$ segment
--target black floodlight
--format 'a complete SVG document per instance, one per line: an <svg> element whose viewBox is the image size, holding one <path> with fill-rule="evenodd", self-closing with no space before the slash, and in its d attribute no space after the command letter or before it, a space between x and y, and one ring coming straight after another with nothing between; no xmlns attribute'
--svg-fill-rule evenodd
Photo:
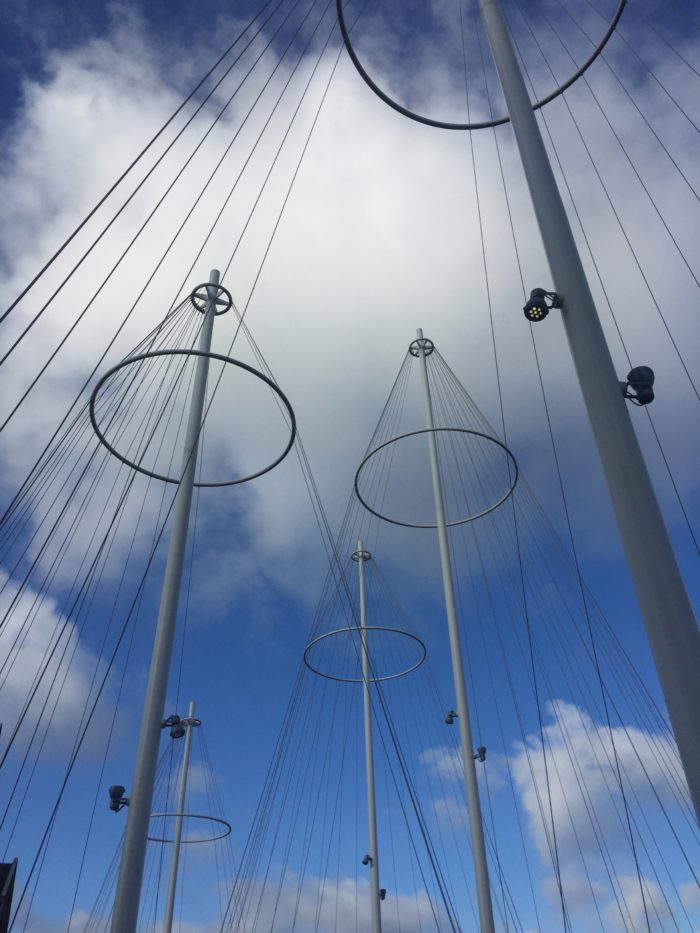
<svg viewBox="0 0 700 933"><path fill-rule="evenodd" d="M643 406L652 402L655 398L653 387L655 376L653 370L647 366L639 366L634 368L628 373L626 382L621 384L624 396L638 406Z"/></svg>
<svg viewBox="0 0 700 933"><path fill-rule="evenodd" d="M444 722L448 725L453 725L455 720L458 715L454 710L450 710L446 715Z"/></svg>
<svg viewBox="0 0 700 933"><path fill-rule="evenodd" d="M372 862L372 857L368 854L367 854L363 857L362 862L364 866L370 865Z"/></svg>
<svg viewBox="0 0 700 933"><path fill-rule="evenodd" d="M185 734L185 727L182 722L180 717L176 714L173 714L161 723L161 727L164 728L170 727L170 734L171 738L176 739L182 738Z"/></svg>
<svg viewBox="0 0 700 933"><path fill-rule="evenodd" d="M379 892L379 896L381 901L384 901L386 897L387 890L385 888L381 888Z"/></svg>
<svg viewBox="0 0 700 933"><path fill-rule="evenodd" d="M552 308L557 308L561 307L561 302L559 297L556 293L547 291L541 288L536 288L531 291L530 298L523 308L526 319L533 323L538 322L544 319Z"/></svg>
<svg viewBox="0 0 700 933"><path fill-rule="evenodd" d="M128 805L128 799L124 797L125 787L118 785L109 786L108 794L110 799L109 808L114 812L119 812L123 806Z"/></svg>
<svg viewBox="0 0 700 933"><path fill-rule="evenodd" d="M473 756L474 760L478 760L480 762L484 762L486 759L486 753L487 749L483 746L478 746Z"/></svg>

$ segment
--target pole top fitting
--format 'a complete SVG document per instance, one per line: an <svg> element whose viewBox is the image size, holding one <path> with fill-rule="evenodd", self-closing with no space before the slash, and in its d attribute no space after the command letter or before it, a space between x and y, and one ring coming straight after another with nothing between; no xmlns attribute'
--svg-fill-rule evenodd
<svg viewBox="0 0 700 933"><path fill-rule="evenodd" d="M431 354L435 348L433 343L430 339L422 337L422 330L418 330L419 337L411 343L409 347L409 353L415 357L421 357L421 351L424 356L427 356Z"/></svg>
<svg viewBox="0 0 700 933"><path fill-rule="evenodd" d="M372 556L370 552L364 549L358 548L359 549L352 553L351 558L354 562L364 561L362 562L371 560Z"/></svg>
<svg viewBox="0 0 700 933"><path fill-rule="evenodd" d="M201 720L195 717L188 717L181 718L181 723L186 726L195 727L201 726L202 722Z"/></svg>
<svg viewBox="0 0 700 933"><path fill-rule="evenodd" d="M195 309L201 313L206 314L211 302L213 302L216 316L224 315L233 305L232 295L226 288L218 284L218 270L212 270L210 282L198 285L190 295L190 300Z"/></svg>

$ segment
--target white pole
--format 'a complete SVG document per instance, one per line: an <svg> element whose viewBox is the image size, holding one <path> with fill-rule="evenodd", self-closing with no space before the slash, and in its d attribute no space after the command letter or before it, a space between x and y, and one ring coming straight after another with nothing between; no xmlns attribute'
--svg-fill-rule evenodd
<svg viewBox="0 0 700 933"><path fill-rule="evenodd" d="M179 784L172 853L165 914L163 924L163 933L171 933L173 921L181 840L182 836L183 817L186 800L186 795L192 735L195 724L194 719L195 705L192 700L189 706Z"/></svg>
<svg viewBox="0 0 700 933"><path fill-rule="evenodd" d="M428 440L442 572L446 614L447 618L460 737L460 744L466 790L478 902L481 933L494 933L494 922L483 829L467 695L465 685L461 645L456 608L442 486L434 427L434 421L425 350L425 343L422 330L417 329L417 339L423 385Z"/></svg>
<svg viewBox="0 0 700 933"><path fill-rule="evenodd" d="M563 322L599 452L644 622L696 813L700 820L700 633L641 452L592 297L565 210L507 29L497 0L479 0L484 19L557 293L563 301Z"/></svg>
<svg viewBox="0 0 700 933"><path fill-rule="evenodd" d="M174 500L172 529L143 715L119 873L111 927L112 933L135 933L138 917L143 872L162 722L172 651L197 458L209 363L208 356L198 357L183 456L181 477ZM212 270L199 345L199 350L206 353L210 351L219 279L219 270Z"/></svg>
<svg viewBox="0 0 700 933"><path fill-rule="evenodd" d="M379 882L379 867L377 833L374 764L373 750L369 652L367 628L364 568L365 561L371 559L370 553L364 550L362 541L358 541L357 550L353 556L358 565L363 684L365 753L369 848L370 886L372 933L381 933L381 906Z"/></svg>

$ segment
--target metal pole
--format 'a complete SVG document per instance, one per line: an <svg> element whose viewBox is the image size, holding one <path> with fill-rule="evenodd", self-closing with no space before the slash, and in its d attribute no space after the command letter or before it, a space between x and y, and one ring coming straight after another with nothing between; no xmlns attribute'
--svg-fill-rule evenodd
<svg viewBox="0 0 700 933"><path fill-rule="evenodd" d="M364 568L365 561L371 559L370 553L364 550L362 541L358 541L357 550L352 556L357 562L358 568L362 654L365 751L366 777L370 870L370 885L372 933L381 933L381 907L379 881L379 867L376 816L376 807L371 708L369 652L367 631Z"/></svg>
<svg viewBox="0 0 700 933"><path fill-rule="evenodd" d="M178 868L187 785L192 735L195 723L194 721L195 703L191 701L189 707L179 785L175 827L173 837L173 845L165 913L163 924L163 933L171 933L173 920L177 880Z"/></svg>
<svg viewBox="0 0 700 933"><path fill-rule="evenodd" d="M605 475L651 648L696 813L700 817L700 633L637 440L563 204L508 32L497 0L480 0L482 14L503 90L556 289L563 302L562 317Z"/></svg>
<svg viewBox="0 0 700 933"><path fill-rule="evenodd" d="M181 477L174 500L172 529L150 670L123 846L111 928L112 933L135 933L138 917L140 896L162 720L172 652L181 581L209 364L208 356L198 357L182 461ZM217 288L208 288L208 297L198 350L209 353L216 307ZM209 286L218 286L219 270L211 270Z"/></svg>
<svg viewBox="0 0 700 933"><path fill-rule="evenodd" d="M460 735L460 744L466 790L479 911L481 933L494 933L494 922L483 829L467 695L465 686L460 635L458 625L442 487L434 428L434 422L423 334L422 329L417 329L417 339L423 384L429 450L443 581L444 595L452 662L452 666Z"/></svg>

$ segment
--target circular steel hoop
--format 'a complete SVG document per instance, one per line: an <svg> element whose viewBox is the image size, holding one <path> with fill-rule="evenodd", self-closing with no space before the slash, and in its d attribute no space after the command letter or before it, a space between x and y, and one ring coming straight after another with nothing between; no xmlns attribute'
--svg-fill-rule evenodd
<svg viewBox="0 0 700 933"><path fill-rule="evenodd" d="M186 813L163 812L165 813L152 813L150 819L170 817L180 817L190 819L197 819L219 824L224 827L223 831L209 837L198 839L181 839L181 844L196 844L217 841L226 837L232 832L231 824L222 819L207 815ZM148 836L148 841L163 843L173 843L174 839Z"/></svg>
<svg viewBox="0 0 700 933"><path fill-rule="evenodd" d="M462 123L436 120L416 113L401 105L379 88L364 68L351 43L343 12L343 0L336 0L336 8L337 18L345 47L358 73L375 94L389 106L406 117L425 125L448 130L474 130L492 127L510 122L510 116L493 119L487 121ZM551 93L532 105L534 110L539 109L559 96L581 77L603 50L615 30L628 0L619 0L618 6L602 39L587 60L569 79L560 85Z"/></svg>
<svg viewBox="0 0 700 933"><path fill-rule="evenodd" d="M404 636L416 642L420 649L421 655L414 664L396 673L379 677L369 677L370 681L376 683L392 680L406 675L416 670L423 662L427 655L427 649L422 640L416 636L403 630L385 626L367 626L363 629L356 627L350 627L333 630L316 637L306 647L303 658L305 665L314 673L327 679L345 683L363 683L363 678L352 678L336 676L313 666L309 659L309 653L314 646L325 639L335 636L350 633L357 635L362 632L381 631L390 632Z"/></svg>
<svg viewBox="0 0 700 933"><path fill-rule="evenodd" d="M195 309L201 313L205 312L209 300L208 289L214 287L217 291L217 295L214 301L216 305L223 305L222 310L215 310L215 316L219 316L224 314L233 306L233 300L230 291L220 284L215 285L211 283L204 283L195 287L190 295L190 300ZM219 296L223 294L226 300L221 300Z"/></svg>
<svg viewBox="0 0 700 933"><path fill-rule="evenodd" d="M164 482L178 484L180 479L155 473L130 460L114 448L107 440L100 430L96 420L95 407L97 396L106 382L118 371L128 365L148 359L164 356L186 356L205 357L234 365L257 377L269 386L277 395L285 407L290 419L290 437L282 453L271 463L258 471L238 479L214 482L194 482L194 486L206 488L231 486L244 483L261 476L275 468L288 454L294 442L296 434L296 419L289 400L279 387L265 375L247 364L224 355L196 350L169 349L144 353L126 359L109 370L99 381L93 391L90 399L89 410L92 426L100 441L117 459L138 472L150 477Z"/></svg>
<svg viewBox="0 0 700 933"><path fill-rule="evenodd" d="M405 433L387 441L368 453L359 466L355 476L354 487L356 495L363 506L371 513L380 519L404 527L433 529L437 527L435 523L423 524L401 521L382 514L370 506L361 495L359 489L359 483L361 472L373 456L386 447L408 437L430 433L455 432L478 437L493 443L503 450L513 465L514 470L512 481L504 494L494 503L477 513L466 517L446 522L446 526L450 527L468 523L486 515L500 506L512 493L517 482L519 473L517 461L511 451L499 440L489 435L471 429L443 427L445 428L423 429Z"/></svg>

